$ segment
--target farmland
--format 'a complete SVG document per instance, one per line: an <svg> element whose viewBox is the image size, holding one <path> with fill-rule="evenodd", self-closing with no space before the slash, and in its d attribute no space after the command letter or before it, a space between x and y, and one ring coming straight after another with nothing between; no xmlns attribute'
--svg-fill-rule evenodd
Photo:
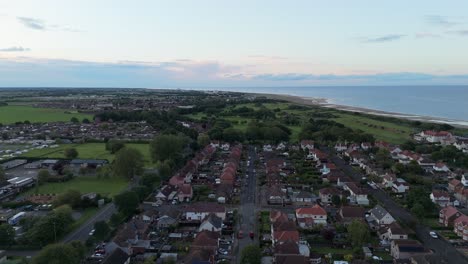
<svg viewBox="0 0 468 264"><path fill-rule="evenodd" d="M0 123L5 124L11 124L17 122L21 122L28 121L32 123L39 122L47 122L70 121L71 117L75 117L79 120L83 120L85 117L91 120L93 116L89 114L79 113L75 111L63 109L39 108L34 107L26 105L10 105L6 106L0 106Z"/></svg>

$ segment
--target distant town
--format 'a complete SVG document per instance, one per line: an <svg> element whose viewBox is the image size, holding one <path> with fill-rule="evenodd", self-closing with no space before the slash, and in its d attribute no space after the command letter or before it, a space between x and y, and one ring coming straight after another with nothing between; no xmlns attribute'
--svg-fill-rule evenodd
<svg viewBox="0 0 468 264"><path fill-rule="evenodd" d="M397 263L468 263L468 129L449 125L407 120L293 102L287 97L231 92L134 89L27 88L21 89L0 89L0 263L47 263L53 257L63 263L147 264L160 263L198 264L203 263L298 264Z"/></svg>

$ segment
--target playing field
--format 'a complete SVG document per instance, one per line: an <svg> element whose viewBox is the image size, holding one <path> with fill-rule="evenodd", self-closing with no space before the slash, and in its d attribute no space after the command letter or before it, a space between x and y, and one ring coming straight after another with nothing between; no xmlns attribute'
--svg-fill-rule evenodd
<svg viewBox="0 0 468 264"><path fill-rule="evenodd" d="M64 153L65 148L75 148L78 152L79 155L78 158L83 159L106 159L110 162L114 159L114 155L105 149L105 143L86 143L82 144L67 144L69 145L61 144L58 148L36 149L32 150L26 153L21 156L27 157L48 158L65 158ZM145 163L147 167L152 165L149 150L149 144L136 144L132 143L125 146L129 147L134 148L140 151L143 155Z"/></svg>
<svg viewBox="0 0 468 264"><path fill-rule="evenodd" d="M31 106L19 105L9 105L7 106L0 106L0 123L5 124L11 124L11 123L28 121L32 123L37 122L46 122L69 121L73 117L77 117L80 121L86 118L91 120L94 116L87 114L79 113L73 110L60 109L42 108L36 108Z"/></svg>
<svg viewBox="0 0 468 264"><path fill-rule="evenodd" d="M94 192L98 193L105 196L113 196L119 193L127 187L128 183L127 179L117 178L102 178L100 179L94 176L78 176L71 180L66 182L54 183L47 183L43 185L39 186L38 194L59 194L71 189L80 191L83 194ZM25 193L26 196L30 195L35 194L36 190L35 188L32 188Z"/></svg>

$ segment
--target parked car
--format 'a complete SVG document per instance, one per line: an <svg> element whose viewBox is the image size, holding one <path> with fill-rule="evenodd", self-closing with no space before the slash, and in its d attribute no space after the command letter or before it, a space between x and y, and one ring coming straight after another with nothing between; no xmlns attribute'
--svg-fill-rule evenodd
<svg viewBox="0 0 468 264"><path fill-rule="evenodd" d="M437 233L433 231L430 231L429 233L432 238L437 239L438 237Z"/></svg>

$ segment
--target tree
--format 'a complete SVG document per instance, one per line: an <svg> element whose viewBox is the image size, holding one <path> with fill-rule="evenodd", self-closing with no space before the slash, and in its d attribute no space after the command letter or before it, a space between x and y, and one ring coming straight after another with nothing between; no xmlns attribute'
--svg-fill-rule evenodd
<svg viewBox="0 0 468 264"><path fill-rule="evenodd" d="M79 123L79 122L78 118L74 117L73 116L70 120L70 122L75 123Z"/></svg>
<svg viewBox="0 0 468 264"><path fill-rule="evenodd" d="M331 199L331 200L333 204L334 205L338 207L339 205L340 207L341 202L341 198L337 195L333 195Z"/></svg>
<svg viewBox="0 0 468 264"><path fill-rule="evenodd" d="M75 208L80 207L81 203L81 194L79 191L75 190L69 190L59 195L58 196L54 201L54 205L57 206L68 204L73 208Z"/></svg>
<svg viewBox="0 0 468 264"><path fill-rule="evenodd" d="M356 220L355 220L347 227L348 235L348 240L349 238L351 244L355 247L362 247L365 243L369 241L370 237L370 233L367 225L360 221Z"/></svg>
<svg viewBox="0 0 468 264"><path fill-rule="evenodd" d="M164 179L168 179L171 174L171 167L168 160L163 161L165 162L158 161L156 165L156 167L158 171L160 176Z"/></svg>
<svg viewBox="0 0 468 264"><path fill-rule="evenodd" d="M5 247L11 246L15 241L15 231L11 225L7 224L3 224L1 225L0 226L0 246Z"/></svg>
<svg viewBox="0 0 468 264"><path fill-rule="evenodd" d="M420 220L422 220L426 214L425 209L420 203L415 203L411 209L411 212Z"/></svg>
<svg viewBox="0 0 468 264"><path fill-rule="evenodd" d="M137 175L140 175L143 171L143 167L144 163L143 156L137 149L125 147L120 150L116 153L115 159L113 163L113 172L115 176L128 178L130 179Z"/></svg>
<svg viewBox="0 0 468 264"><path fill-rule="evenodd" d="M43 184L43 183L47 182L50 176L50 174L48 170L46 169L41 169L40 171L39 169L38 176L38 181L39 185Z"/></svg>
<svg viewBox="0 0 468 264"><path fill-rule="evenodd" d="M6 178L5 172L4 171L3 166L0 166L0 186L4 181L5 183L7 179Z"/></svg>
<svg viewBox="0 0 468 264"><path fill-rule="evenodd" d="M78 250L73 246L69 244L53 244L47 246L41 250L37 256L33 259L32 264L60 264L64 263L71 264L79 264L82 258L80 250Z"/></svg>
<svg viewBox="0 0 468 264"><path fill-rule="evenodd" d="M114 202L118 208L119 212L126 216L129 216L133 214L139 203L139 198L137 194L135 192L131 191L126 191L114 197Z"/></svg>
<svg viewBox="0 0 468 264"><path fill-rule="evenodd" d="M91 121L87 118L84 118L82 121L83 124L89 124L90 122Z"/></svg>
<svg viewBox="0 0 468 264"><path fill-rule="evenodd" d="M67 148L64 150L64 154L65 158L70 159L74 159L78 157L78 151L74 148Z"/></svg>
<svg viewBox="0 0 468 264"><path fill-rule="evenodd" d="M110 141L106 142L106 149L108 152L109 150L111 154L115 154L116 153L121 149L125 147L125 143L121 141L115 140L108 140Z"/></svg>
<svg viewBox="0 0 468 264"><path fill-rule="evenodd" d="M248 264L260 264L261 262L261 248L255 245L248 245L242 250L241 257L241 263Z"/></svg>
<svg viewBox="0 0 468 264"><path fill-rule="evenodd" d="M160 135L151 141L150 146L150 152L153 162L159 161L172 160L178 160L182 153L182 151L188 142L186 137L178 135Z"/></svg>
<svg viewBox="0 0 468 264"><path fill-rule="evenodd" d="M209 135L204 133L202 133L198 135L197 142L199 146L203 147L209 144L211 140L210 139Z"/></svg>
<svg viewBox="0 0 468 264"><path fill-rule="evenodd" d="M145 173L140 179L140 184L147 187L152 188L158 183L160 182L161 178L158 174L154 173Z"/></svg>
<svg viewBox="0 0 468 264"><path fill-rule="evenodd" d="M55 241L66 232L74 221L72 217L72 211L71 207L67 205L64 205L57 208L51 213L46 216L39 218L39 220L35 222L33 226L27 231L26 236L31 243L37 245L41 246Z"/></svg>
<svg viewBox="0 0 468 264"><path fill-rule="evenodd" d="M110 229L108 224L104 221L99 221L94 224L94 227L95 231L94 236L99 240L103 240L107 238L108 237L110 233Z"/></svg>

